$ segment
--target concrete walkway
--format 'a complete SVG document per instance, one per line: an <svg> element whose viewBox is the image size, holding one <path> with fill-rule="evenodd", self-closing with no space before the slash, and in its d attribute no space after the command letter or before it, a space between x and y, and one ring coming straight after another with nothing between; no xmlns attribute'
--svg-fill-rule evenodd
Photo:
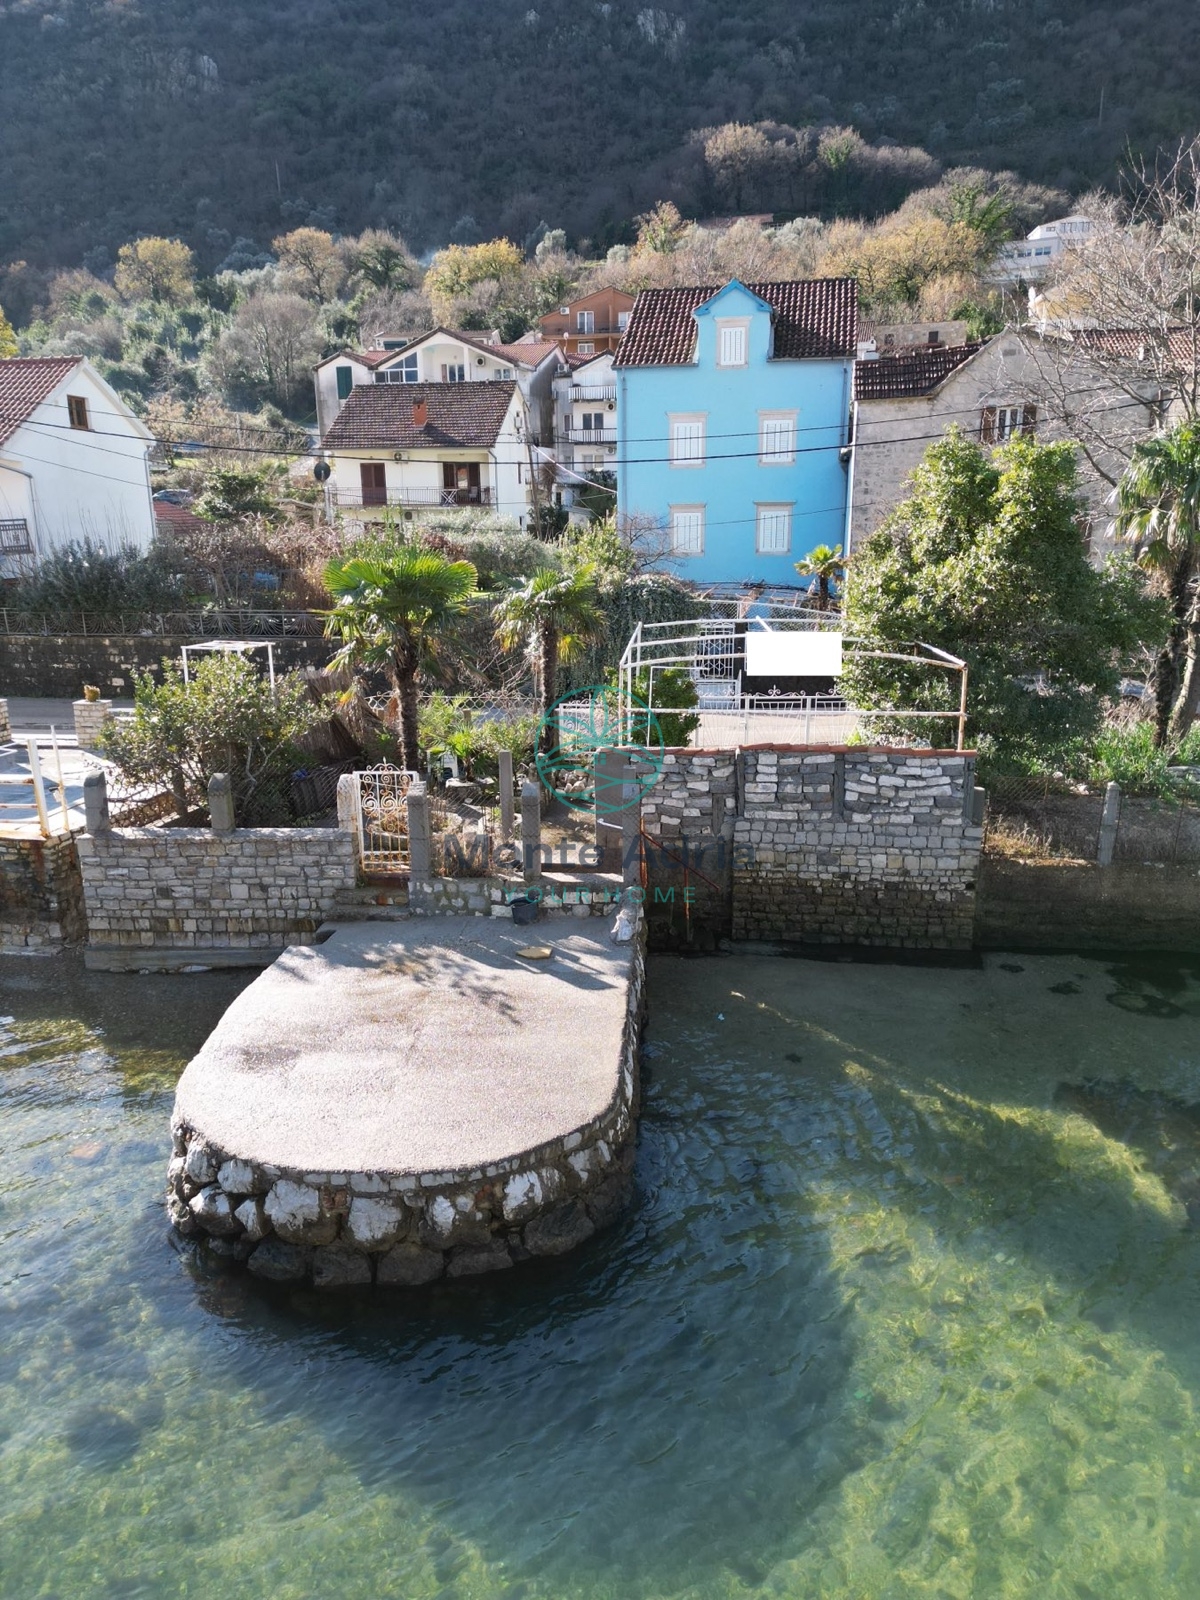
<svg viewBox="0 0 1200 1600"><path fill-rule="evenodd" d="M478 1169L565 1137L606 1114L618 1096L634 949L612 944L607 920L544 923L521 929L502 919L439 917L392 925L348 924L320 946L289 949L236 1000L178 1083L174 1118L228 1154L278 1168L319 1173L452 1173ZM521 957L522 947L552 946L548 962Z"/></svg>

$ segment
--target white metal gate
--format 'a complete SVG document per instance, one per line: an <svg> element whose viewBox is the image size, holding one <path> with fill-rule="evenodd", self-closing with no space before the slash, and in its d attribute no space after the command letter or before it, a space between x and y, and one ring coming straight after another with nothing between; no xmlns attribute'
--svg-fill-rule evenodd
<svg viewBox="0 0 1200 1600"><path fill-rule="evenodd" d="M360 865L364 873L391 873L407 870L410 863L408 821L406 800L410 785L419 778L417 774L385 763L367 770L357 772L356 811L358 828Z"/></svg>

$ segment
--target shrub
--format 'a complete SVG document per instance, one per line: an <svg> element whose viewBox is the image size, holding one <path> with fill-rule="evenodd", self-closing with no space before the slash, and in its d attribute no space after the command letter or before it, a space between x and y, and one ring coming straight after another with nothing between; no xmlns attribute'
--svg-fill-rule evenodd
<svg viewBox="0 0 1200 1600"><path fill-rule="evenodd" d="M112 550L87 538L59 548L16 585L12 595L14 607L51 618L73 614L163 610L178 606L184 598L182 581L154 549L146 555L129 545Z"/></svg>
<svg viewBox="0 0 1200 1600"><path fill-rule="evenodd" d="M109 723L103 735L104 752L131 782L170 790L179 816L206 809L208 781L216 773L226 773L232 779L236 822L241 826L282 824L292 820L289 801L291 775L305 760L297 742L314 728L323 713L298 674L278 677L274 689L247 657L222 653L201 659L185 685L179 664L164 659L161 684L148 672L137 677L134 716Z"/></svg>

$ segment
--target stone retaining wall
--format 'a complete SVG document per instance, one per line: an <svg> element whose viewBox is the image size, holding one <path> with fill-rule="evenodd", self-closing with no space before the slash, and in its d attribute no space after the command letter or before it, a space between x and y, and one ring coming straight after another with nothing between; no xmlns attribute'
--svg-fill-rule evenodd
<svg viewBox="0 0 1200 1600"><path fill-rule="evenodd" d="M195 637L154 634L93 636L73 635L14 634L0 636L0 682L8 695L75 699L85 683L97 685L107 697L131 700L136 676L148 670L158 671L164 656L178 662L182 645L197 642ZM318 636L273 639L277 672L306 667L325 668L335 647Z"/></svg>
<svg viewBox="0 0 1200 1600"><path fill-rule="evenodd" d="M662 851L646 851L652 893L687 876L696 921L739 940L906 947L965 948L971 944L974 888L983 829L973 821L974 763L970 755L947 752L846 747L760 747L733 752L675 751L667 754L661 778L643 804L643 829Z"/></svg>
<svg viewBox="0 0 1200 1600"><path fill-rule="evenodd" d="M338 892L355 885L354 843L348 834L332 829L239 829L223 834L204 828L103 828L78 840L92 963L112 966L114 956L127 955L127 966L138 967L146 950L275 952L290 944L308 942L331 911Z"/></svg>
<svg viewBox="0 0 1200 1600"><path fill-rule="evenodd" d="M206 1140L202 1131L176 1121L167 1184L167 1212L174 1229L219 1255L247 1262L251 1272L270 1281L312 1281L317 1287L413 1287L433 1281L505 1269L531 1257L563 1255L621 1216L630 1198L639 1095L639 1050L645 999L644 933L639 925L630 977L618 1088L604 1114L562 1138L483 1167L457 1172L302 1172L232 1157Z"/></svg>
<svg viewBox="0 0 1200 1600"><path fill-rule="evenodd" d="M538 900L540 916L548 917L567 915L579 918L612 915L622 898L622 892L616 881L599 883L585 879L559 883L552 880L530 885L520 878L485 877L476 879L446 878L409 882L408 909L414 915L460 914L482 916L512 917L511 900L532 893Z"/></svg>
<svg viewBox="0 0 1200 1600"><path fill-rule="evenodd" d="M83 888L75 839L67 837L53 839L0 837L0 948L14 949L56 945L80 941L86 934Z"/></svg>
<svg viewBox="0 0 1200 1600"><path fill-rule="evenodd" d="M1049 950L1164 951L1174 956L1200 953L1200 877L1194 868L1123 862L1102 868L1094 863L1012 859L985 853L980 865L975 944L983 950Z"/></svg>

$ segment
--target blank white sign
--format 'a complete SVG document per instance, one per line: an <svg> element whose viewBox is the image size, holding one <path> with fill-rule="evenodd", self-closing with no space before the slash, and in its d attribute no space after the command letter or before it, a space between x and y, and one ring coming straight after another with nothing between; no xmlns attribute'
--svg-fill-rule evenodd
<svg viewBox="0 0 1200 1600"><path fill-rule="evenodd" d="M751 627L746 634L746 677L838 677L842 670L842 651L843 635L837 632L815 631L768 631Z"/></svg>

